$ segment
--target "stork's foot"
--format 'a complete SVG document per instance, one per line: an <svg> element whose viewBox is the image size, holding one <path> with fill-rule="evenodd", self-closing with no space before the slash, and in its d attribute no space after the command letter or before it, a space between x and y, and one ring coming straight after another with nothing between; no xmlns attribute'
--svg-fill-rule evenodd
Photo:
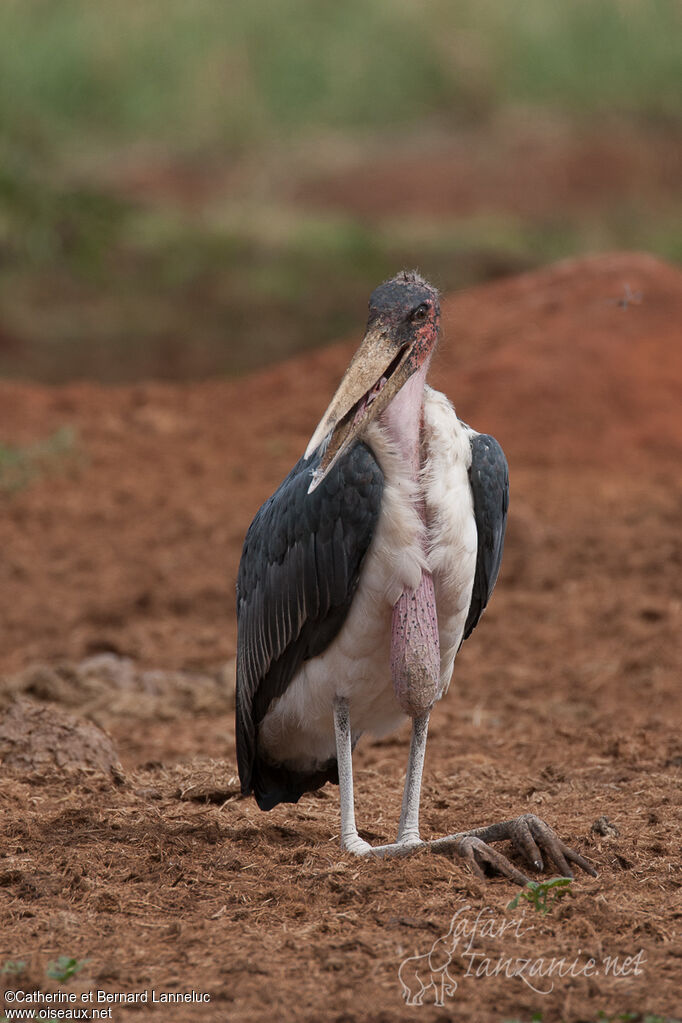
<svg viewBox="0 0 682 1023"><path fill-rule="evenodd" d="M455 834L428 843L432 850L438 852L454 851L465 859L478 876L484 878L486 874L483 868L487 867L523 885L528 883L529 878L511 864L507 858L490 847L487 843L496 841L509 840L528 865L538 872L543 869L547 860L551 861L557 868L562 877L574 877L570 864L575 864L595 878L598 874L589 861L566 845L546 823L534 814L525 814L516 818L486 827Z"/></svg>
<svg viewBox="0 0 682 1023"><path fill-rule="evenodd" d="M547 862L553 863L563 877L573 878L571 862L595 878L598 874L589 861L566 845L546 823L534 814L525 814L516 818L486 827L458 833L427 842L413 835L387 845L371 846L356 833L343 836L342 847L356 855L382 858L392 856L408 856L421 849L428 848L434 852L445 853L453 852L465 860L477 876L484 879L492 873L501 875L524 887L531 879L488 843L508 840L529 866L536 871L543 870Z"/></svg>
<svg viewBox="0 0 682 1023"><path fill-rule="evenodd" d="M373 846L362 839L357 834L342 838L342 848L347 851L359 856L373 856L379 858L383 858L391 856L403 857L411 855L419 849L427 845L420 839L406 839L385 845Z"/></svg>
<svg viewBox="0 0 682 1023"><path fill-rule="evenodd" d="M356 832L342 837L341 844L342 849L358 856L368 856L372 851L372 846L364 840Z"/></svg>
<svg viewBox="0 0 682 1023"><path fill-rule="evenodd" d="M488 845L480 838L474 835L464 834L448 836L429 844L434 851L445 851L451 849L466 861L474 873L483 880L488 876L484 868L488 867L488 871L508 878L521 886L525 886L530 879L517 868L502 854Z"/></svg>

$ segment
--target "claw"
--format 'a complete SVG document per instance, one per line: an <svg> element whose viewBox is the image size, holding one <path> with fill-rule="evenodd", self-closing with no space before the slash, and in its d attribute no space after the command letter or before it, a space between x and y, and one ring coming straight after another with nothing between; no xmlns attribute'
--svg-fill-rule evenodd
<svg viewBox="0 0 682 1023"><path fill-rule="evenodd" d="M517 822L519 826L511 832L510 836L513 847L530 866L537 871L541 871L544 866L541 850L535 840L531 829L523 818L519 818Z"/></svg>
<svg viewBox="0 0 682 1023"><path fill-rule="evenodd" d="M513 829L515 825L517 830L510 835L512 842L521 848L533 846L537 851L539 845L555 864L562 876L573 878L574 874L569 865L570 861L595 878L598 874L589 861L573 850L560 839L551 827L534 814L524 814L511 823Z"/></svg>
<svg viewBox="0 0 682 1023"><path fill-rule="evenodd" d="M475 874L482 879L486 879L486 874L480 865L479 861L489 866L496 872L512 880L521 886L525 886L529 879L510 862L507 858L477 837L466 835L455 840L452 845L456 852L466 860Z"/></svg>
<svg viewBox="0 0 682 1023"><path fill-rule="evenodd" d="M510 840L516 851L537 871L541 871L548 860L555 864L561 876L570 878L574 876L569 863L575 864L595 878L598 874L591 863L564 843L547 824L534 814L524 814L517 818L486 827L452 835L427 843L435 851L453 850L465 860L479 878L487 877L481 865L487 865L495 871L523 886L528 883L529 878L519 870L502 854L491 848L488 842Z"/></svg>

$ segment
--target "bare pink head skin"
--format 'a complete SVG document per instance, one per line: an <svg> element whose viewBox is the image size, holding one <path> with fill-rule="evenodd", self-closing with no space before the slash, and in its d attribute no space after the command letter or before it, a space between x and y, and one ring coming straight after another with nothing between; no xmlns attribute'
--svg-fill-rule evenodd
<svg viewBox="0 0 682 1023"><path fill-rule="evenodd" d="M370 296L368 321L365 336L313 436L306 452L308 458L327 440L323 455L308 492L320 484L339 457L364 435L369 423L378 419L392 438L414 483L418 483L425 381L432 355L438 339L440 320L440 305L437 291L415 272L403 271L380 286ZM403 711L413 717L424 715L438 698L440 682L440 655L434 586L431 574L424 571L418 589L404 592L394 606L392 619L391 670L397 699ZM424 518L423 502L417 509Z"/></svg>

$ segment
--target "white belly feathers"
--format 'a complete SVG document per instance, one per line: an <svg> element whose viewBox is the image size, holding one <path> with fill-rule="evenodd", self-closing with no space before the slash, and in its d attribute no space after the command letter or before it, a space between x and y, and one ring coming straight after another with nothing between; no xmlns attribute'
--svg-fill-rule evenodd
<svg viewBox="0 0 682 1023"><path fill-rule="evenodd" d="M299 768L309 768L335 756L332 706L335 695L348 697L353 735L368 731L376 735L386 734L405 720L396 700L390 675L391 609L404 590L418 587L423 569L433 574L440 640L442 694L447 690L471 599L477 552L477 536L468 471L471 462L470 429L459 422L454 409L444 394L425 388L422 472L419 487L410 478L388 435L377 422L371 424L365 438L385 473L381 512L350 611L338 636L322 655L305 663L280 698L273 702L260 726L259 745L268 758ZM416 506L420 495L426 504L426 523L422 522Z"/></svg>

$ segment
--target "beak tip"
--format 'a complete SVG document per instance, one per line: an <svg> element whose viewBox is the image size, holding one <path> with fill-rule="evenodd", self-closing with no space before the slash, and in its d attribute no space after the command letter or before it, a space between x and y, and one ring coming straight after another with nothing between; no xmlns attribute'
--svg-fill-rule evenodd
<svg viewBox="0 0 682 1023"><path fill-rule="evenodd" d="M304 456L305 460L309 460L331 435L334 424L329 424L323 419L319 424L311 438L305 451Z"/></svg>

